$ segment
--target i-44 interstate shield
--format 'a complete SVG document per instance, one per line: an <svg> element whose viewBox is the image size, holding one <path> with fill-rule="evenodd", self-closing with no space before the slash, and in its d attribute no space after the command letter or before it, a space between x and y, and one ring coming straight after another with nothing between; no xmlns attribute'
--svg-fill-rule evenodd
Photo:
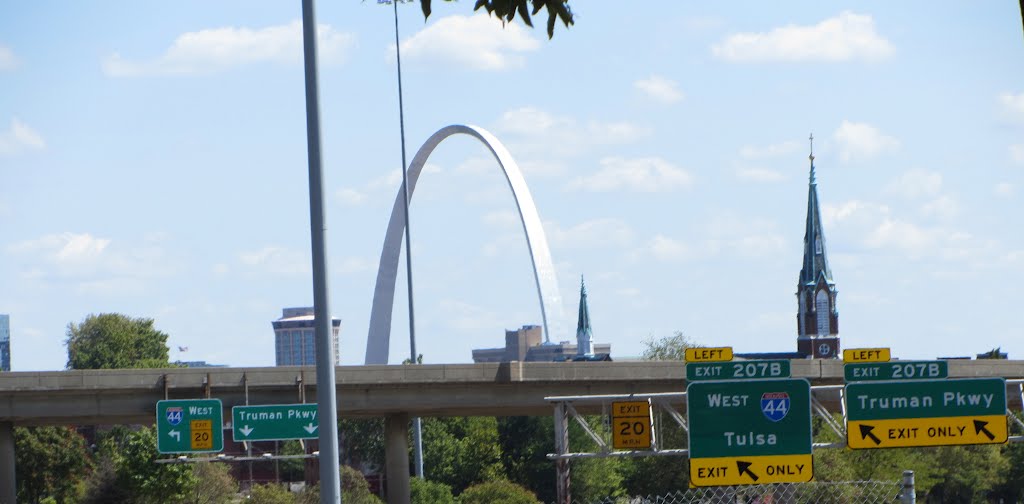
<svg viewBox="0 0 1024 504"><path fill-rule="evenodd" d="M1005 382L1002 378L850 383L846 387L847 421L847 444L850 449L864 449L985 444L1002 444L1008 441Z"/></svg>

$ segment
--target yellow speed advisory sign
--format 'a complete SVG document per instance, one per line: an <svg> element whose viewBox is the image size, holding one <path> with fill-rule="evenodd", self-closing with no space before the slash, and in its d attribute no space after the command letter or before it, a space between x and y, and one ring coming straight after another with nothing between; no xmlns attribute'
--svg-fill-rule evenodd
<svg viewBox="0 0 1024 504"><path fill-rule="evenodd" d="M781 483L798 483L811 481L813 476L812 454L799 454L797 455L775 455L740 457L703 458L690 460L690 484L697 487Z"/></svg>
<svg viewBox="0 0 1024 504"><path fill-rule="evenodd" d="M646 401L635 401L613 402L612 408L613 449L649 449L652 444L652 420L650 402Z"/></svg>
<svg viewBox="0 0 1024 504"><path fill-rule="evenodd" d="M192 450L210 450L213 446L213 422L209 420L193 420L190 422L191 434L191 441L190 446Z"/></svg>
<svg viewBox="0 0 1024 504"><path fill-rule="evenodd" d="M987 416L895 419L849 421L847 430L848 446L853 449L916 447L985 444L999 444L1006 443L1008 439L1006 415L991 415Z"/></svg>
<svg viewBox="0 0 1024 504"><path fill-rule="evenodd" d="M688 362L716 362L731 361L733 358L733 351L732 347L697 348L685 348L685 360Z"/></svg>

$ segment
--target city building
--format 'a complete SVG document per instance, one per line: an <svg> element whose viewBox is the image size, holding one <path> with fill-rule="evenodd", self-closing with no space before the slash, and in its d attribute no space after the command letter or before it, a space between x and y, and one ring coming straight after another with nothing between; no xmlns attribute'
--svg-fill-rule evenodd
<svg viewBox="0 0 1024 504"><path fill-rule="evenodd" d="M276 366L309 365L315 365L315 320L313 307L300 307L296 308L283 308L282 317L272 322L275 335ZM332 318L332 334L334 350L334 361L335 365L339 364L339 350L338 339L340 330L341 320L337 318Z"/></svg>
<svg viewBox="0 0 1024 504"><path fill-rule="evenodd" d="M555 361L610 361L611 344L594 344L590 322L589 310L586 299L586 291L581 278L581 292L576 345L566 340L556 343L544 342L542 338L543 332L542 327L537 325L525 325L519 329L505 331L505 346L501 348L475 349L471 351L474 363L522 361L532 362Z"/></svg>
<svg viewBox="0 0 1024 504"><path fill-rule="evenodd" d="M4 314L0 314L0 371L9 372L11 369L11 355L10 336L9 315Z"/></svg>

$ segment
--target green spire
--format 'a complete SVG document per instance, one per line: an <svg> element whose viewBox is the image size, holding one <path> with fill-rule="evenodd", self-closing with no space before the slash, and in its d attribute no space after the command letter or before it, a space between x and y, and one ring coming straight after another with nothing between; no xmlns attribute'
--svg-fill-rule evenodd
<svg viewBox="0 0 1024 504"><path fill-rule="evenodd" d="M594 351L593 344L592 330L590 322L589 310L587 302L587 295L583 278L581 274L581 282L580 299L577 330L577 356L593 355Z"/></svg>

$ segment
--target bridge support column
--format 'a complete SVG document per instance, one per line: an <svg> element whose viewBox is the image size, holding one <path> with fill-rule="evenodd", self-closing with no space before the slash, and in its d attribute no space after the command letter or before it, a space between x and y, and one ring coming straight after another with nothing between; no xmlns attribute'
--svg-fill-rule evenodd
<svg viewBox="0 0 1024 504"><path fill-rule="evenodd" d="M0 422L0 504L16 504L15 445L13 430L13 424L9 422Z"/></svg>
<svg viewBox="0 0 1024 504"><path fill-rule="evenodd" d="M385 423L385 443L387 500L389 504L410 504L410 475L408 434L410 417L408 413L387 416Z"/></svg>

